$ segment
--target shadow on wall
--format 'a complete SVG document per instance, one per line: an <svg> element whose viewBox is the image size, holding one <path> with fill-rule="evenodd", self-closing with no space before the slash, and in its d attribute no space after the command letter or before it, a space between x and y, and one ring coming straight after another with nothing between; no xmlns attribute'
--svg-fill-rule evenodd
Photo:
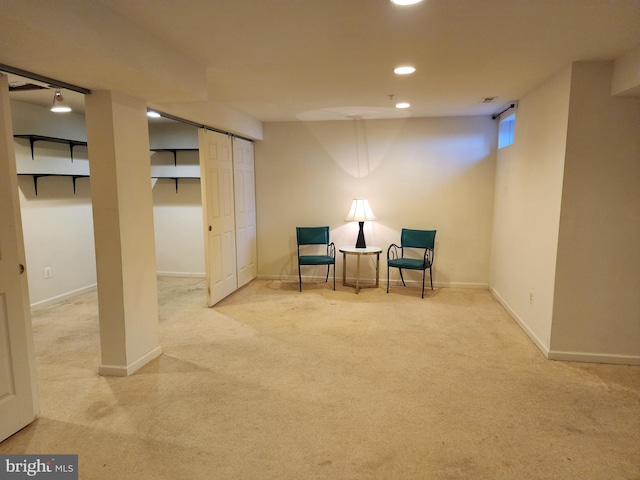
<svg viewBox="0 0 640 480"><path fill-rule="evenodd" d="M403 127L409 125L408 121L394 120L367 121L361 118L335 122L305 122L304 125L322 147L326 153L341 169L354 178L364 178L373 173L397 146L396 142L402 140L402 150L397 153L404 155L421 157L425 155L445 161L452 173L458 170L464 169L486 158L495 147L487 141L486 136L473 132L460 131L454 134L443 132L438 136L429 141L421 137L416 137L416 142L407 141Z"/></svg>
<svg viewBox="0 0 640 480"><path fill-rule="evenodd" d="M367 122L361 118L335 122L305 122L305 126L326 152L341 169L354 178L363 178L369 176L383 161L401 131L403 122L397 121L389 123L385 122L384 135L377 131L380 125L376 122Z"/></svg>

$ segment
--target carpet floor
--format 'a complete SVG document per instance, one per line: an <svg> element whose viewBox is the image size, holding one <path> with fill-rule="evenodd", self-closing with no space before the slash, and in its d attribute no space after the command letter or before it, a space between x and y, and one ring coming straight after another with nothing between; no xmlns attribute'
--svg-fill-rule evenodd
<svg viewBox="0 0 640 480"><path fill-rule="evenodd" d="M36 421L0 444L0 454L79 454L79 479L191 480L342 479L640 479L640 367L548 361L487 290L443 288L427 292L423 301L417 288L367 289L356 295L351 288L339 286L335 292L325 283L307 283L299 294L297 283L255 280L210 309L205 306L205 282L200 278L158 278L162 355L128 378L104 377L96 374L100 358L97 294L91 292L32 313L41 413Z"/></svg>

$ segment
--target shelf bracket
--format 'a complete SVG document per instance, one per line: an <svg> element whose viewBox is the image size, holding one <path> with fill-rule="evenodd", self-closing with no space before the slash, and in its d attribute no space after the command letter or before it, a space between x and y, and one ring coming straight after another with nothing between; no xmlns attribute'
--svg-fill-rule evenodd
<svg viewBox="0 0 640 480"><path fill-rule="evenodd" d="M38 179L42 177L47 177L51 175L45 174L40 175L36 174L33 174L34 189L35 195L36 196L38 196Z"/></svg>
<svg viewBox="0 0 640 480"><path fill-rule="evenodd" d="M31 136L29 136L29 139L31 152L32 162L34 159L34 150L35 138ZM37 191L36 194L37 196Z"/></svg>
<svg viewBox="0 0 640 480"><path fill-rule="evenodd" d="M76 180L79 178L87 178L90 176L86 175L71 175L72 179L74 196L76 193Z"/></svg>
<svg viewBox="0 0 640 480"><path fill-rule="evenodd" d="M82 146L87 144L83 142L80 142L70 141L69 145L70 149L70 157L72 164L74 160L74 158L73 154L75 146Z"/></svg>

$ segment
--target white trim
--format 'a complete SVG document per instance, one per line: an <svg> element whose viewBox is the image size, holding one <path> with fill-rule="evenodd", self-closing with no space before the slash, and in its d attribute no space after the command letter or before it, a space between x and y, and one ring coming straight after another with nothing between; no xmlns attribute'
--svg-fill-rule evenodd
<svg viewBox="0 0 640 480"><path fill-rule="evenodd" d="M485 283L448 282L438 282L434 281L433 284L434 288L450 288L473 289L482 289L486 290L489 289L489 285ZM405 285L412 287L422 287L422 280L405 280ZM402 281L399 279L391 279L390 287L402 287ZM425 290L430 288L430 283L428 277L425 280ZM380 284L386 286L386 279L380 279Z"/></svg>
<svg viewBox="0 0 640 480"><path fill-rule="evenodd" d="M260 275L256 276L256 279L261 280L272 280L286 282L298 282L298 274L294 275ZM325 275L319 276L308 276L302 275L302 281L325 281ZM336 284L338 284L338 281L342 282L342 276L336 273ZM329 280L332 280L333 276L332 270L330 271Z"/></svg>
<svg viewBox="0 0 640 480"><path fill-rule="evenodd" d="M482 289L486 290L489 289L489 285L485 283L474 283L452 282L434 282L434 288L450 288L473 289ZM429 283L425 279L425 289L428 288ZM421 282L419 284L417 283L415 284L421 286Z"/></svg>
<svg viewBox="0 0 640 480"><path fill-rule="evenodd" d="M580 352L557 351L551 350L548 355L549 359L554 360L578 362L616 364L640 366L640 356L632 355L607 354Z"/></svg>
<svg viewBox="0 0 640 480"><path fill-rule="evenodd" d="M156 276L169 277L190 277L205 278L206 276L204 272L162 272L158 271Z"/></svg>
<svg viewBox="0 0 640 480"><path fill-rule="evenodd" d="M94 284L69 292L44 300L31 304L30 306L32 310L37 310L57 303L78 296L91 292L96 290L98 284Z"/></svg>
<svg viewBox="0 0 640 480"><path fill-rule="evenodd" d="M489 289L493 295L533 342L541 351L546 358L550 360L579 362L609 364L632 365L640 365L640 356L632 355L595 353L585 352L575 352L550 350L519 317L493 288L489 286Z"/></svg>
<svg viewBox="0 0 640 480"><path fill-rule="evenodd" d="M543 341L539 338L515 312L493 287L489 287L490 291L493 295L522 329L533 342L536 345L546 358L549 358L549 347L545 345Z"/></svg>
<svg viewBox="0 0 640 480"><path fill-rule="evenodd" d="M129 376L142 367L162 354L162 350L161 346L157 346L152 350L138 359L134 362L126 366L110 365L100 365L98 371L99 374L105 376L117 376L122 377Z"/></svg>
<svg viewBox="0 0 640 480"><path fill-rule="evenodd" d="M489 285L485 283L441 282L434 282L434 288L452 288L475 289L489 289ZM266 280L286 282L293 282L298 283L298 275L258 275L255 279L262 280ZM308 276L302 275L302 282L324 282L325 276ZM407 286L417 287L421 287L422 281L405 280ZM365 284L371 283L375 283L374 277L364 277L359 280ZM342 275L336 272L336 285L342 285ZM398 286L402 286L401 280L392 279L391 287ZM386 274L384 278L380 277L379 282L380 286L386 286ZM430 288L429 278L425 278L425 289ZM347 277L347 282L355 283L355 277ZM330 282L332 279L332 271L329 275Z"/></svg>

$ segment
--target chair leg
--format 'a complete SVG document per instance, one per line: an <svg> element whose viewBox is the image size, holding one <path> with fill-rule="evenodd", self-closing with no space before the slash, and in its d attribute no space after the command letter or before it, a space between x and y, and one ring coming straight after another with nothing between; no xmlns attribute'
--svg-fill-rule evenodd
<svg viewBox="0 0 640 480"><path fill-rule="evenodd" d="M334 262L333 267L333 289L335 292L336 288L336 282L335 277L336 273L335 270L336 266Z"/></svg>
<svg viewBox="0 0 640 480"><path fill-rule="evenodd" d="M390 268L388 264L387 265L387 287L386 292L389 293L389 287L390 271L389 273Z"/></svg>
<svg viewBox="0 0 640 480"><path fill-rule="evenodd" d="M403 270L399 268L400 276L404 287L405 286L406 286L403 276L402 271Z"/></svg>
<svg viewBox="0 0 640 480"><path fill-rule="evenodd" d="M423 269L422 289L422 297L420 298L424 299L424 289L425 281L426 269Z"/></svg>
<svg viewBox="0 0 640 480"><path fill-rule="evenodd" d="M328 282L329 271L330 269L330 264L328 264L327 267L327 272L325 280L325 282Z"/></svg>
<svg viewBox="0 0 640 480"><path fill-rule="evenodd" d="M301 274L301 270L300 265L298 265L299 279L299 291L302 292L302 287Z"/></svg>
<svg viewBox="0 0 640 480"><path fill-rule="evenodd" d="M430 273L430 278L431 288L433 291L433 283L432 272L432 268L431 266L429 267Z"/></svg>

